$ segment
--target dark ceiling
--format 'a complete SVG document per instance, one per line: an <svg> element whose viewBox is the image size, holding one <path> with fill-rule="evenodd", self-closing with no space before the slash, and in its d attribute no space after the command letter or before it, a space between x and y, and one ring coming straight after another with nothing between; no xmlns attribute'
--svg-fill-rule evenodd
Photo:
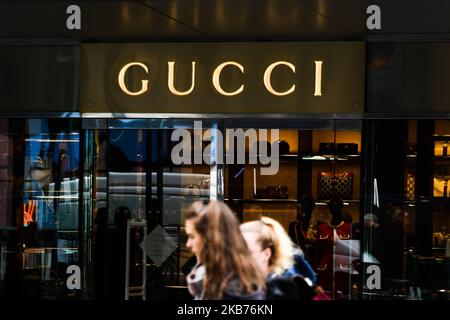
<svg viewBox="0 0 450 320"><path fill-rule="evenodd" d="M61 38L89 40L107 39L122 40L145 39L151 40L180 39L204 40L213 38L217 39L282 38L360 38L364 31L365 9L361 0L154 0L150 1L14 1L0 2L0 37L12 39L23 38ZM66 7L71 4L80 5L82 16L82 31L70 31L66 29Z"/></svg>
<svg viewBox="0 0 450 320"><path fill-rule="evenodd" d="M450 34L450 1L446 0L427 1L423 0L222 0L169 0L127 1L0 1L0 40L4 41L22 39L61 39L91 41L129 41L216 40L277 40L326 39L360 40L366 37L367 4L379 4L382 11L382 30L368 33L369 35L386 34L437 34L446 36ZM66 29L66 7L72 4L80 5L82 18L82 27L80 31L71 31Z"/></svg>

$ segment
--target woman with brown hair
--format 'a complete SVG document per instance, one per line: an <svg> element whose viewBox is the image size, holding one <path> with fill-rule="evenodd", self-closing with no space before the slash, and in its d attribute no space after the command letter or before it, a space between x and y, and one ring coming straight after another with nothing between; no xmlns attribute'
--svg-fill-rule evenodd
<svg viewBox="0 0 450 320"><path fill-rule="evenodd" d="M194 203L186 216L186 231L188 238L186 246L196 255L198 263L187 277L188 287L191 294L197 299L252 300L260 300L266 298L264 289L265 279L253 261L239 228L239 221L229 207L222 202L214 201L207 203L198 201Z"/></svg>

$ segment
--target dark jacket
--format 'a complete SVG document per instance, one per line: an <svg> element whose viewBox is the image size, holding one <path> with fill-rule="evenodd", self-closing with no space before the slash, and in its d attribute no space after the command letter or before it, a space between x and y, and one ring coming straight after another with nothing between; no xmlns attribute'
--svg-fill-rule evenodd
<svg viewBox="0 0 450 320"><path fill-rule="evenodd" d="M315 287L309 279L303 277L299 274L283 274L278 276L270 275L269 276L266 283L267 289L267 294L266 298L269 300L296 300L307 301L312 300L315 295Z"/></svg>
<svg viewBox="0 0 450 320"><path fill-rule="evenodd" d="M242 292L239 288L239 282L236 278L229 281L229 282L222 295L222 300L264 300L266 296L265 291L261 288L257 288L251 293L246 293ZM195 300L203 300L204 296L203 283L205 275L205 268L201 265L196 265L192 270L187 277L188 290Z"/></svg>
<svg viewBox="0 0 450 320"><path fill-rule="evenodd" d="M304 258L300 252L294 255L294 265L280 275L269 275L266 282L267 290L267 299L272 300L300 300L307 301L312 299L315 294L315 288L317 277L309 263Z"/></svg>
<svg viewBox="0 0 450 320"><path fill-rule="evenodd" d="M294 265L283 273L287 276L289 275L292 276L298 274L304 277L305 278L309 278L314 285L318 284L317 283L317 276L315 272L311 266L300 252L294 255Z"/></svg>

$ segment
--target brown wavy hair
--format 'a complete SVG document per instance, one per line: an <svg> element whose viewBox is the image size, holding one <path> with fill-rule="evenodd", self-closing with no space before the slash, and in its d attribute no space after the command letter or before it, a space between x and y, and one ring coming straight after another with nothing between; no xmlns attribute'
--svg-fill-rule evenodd
<svg viewBox="0 0 450 320"><path fill-rule="evenodd" d="M254 262L239 228L240 222L230 208L224 203L217 201L211 201L207 202L197 201L191 207L186 216L186 220L193 219L195 229L202 239L203 246L198 258L205 268L206 274L203 285L205 299L221 299L226 288L231 280L237 280L239 285L238 290L243 294L249 294L257 290L265 287L265 281L264 277Z"/></svg>

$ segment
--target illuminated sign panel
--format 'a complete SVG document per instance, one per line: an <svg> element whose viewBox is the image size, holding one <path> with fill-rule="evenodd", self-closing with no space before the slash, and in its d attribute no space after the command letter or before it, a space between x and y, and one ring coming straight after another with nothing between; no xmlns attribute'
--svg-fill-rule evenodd
<svg viewBox="0 0 450 320"><path fill-rule="evenodd" d="M345 113L362 113L364 109L364 44L360 42L298 42L296 43L198 43L88 44L82 45L82 63L80 112L147 113Z"/></svg>

